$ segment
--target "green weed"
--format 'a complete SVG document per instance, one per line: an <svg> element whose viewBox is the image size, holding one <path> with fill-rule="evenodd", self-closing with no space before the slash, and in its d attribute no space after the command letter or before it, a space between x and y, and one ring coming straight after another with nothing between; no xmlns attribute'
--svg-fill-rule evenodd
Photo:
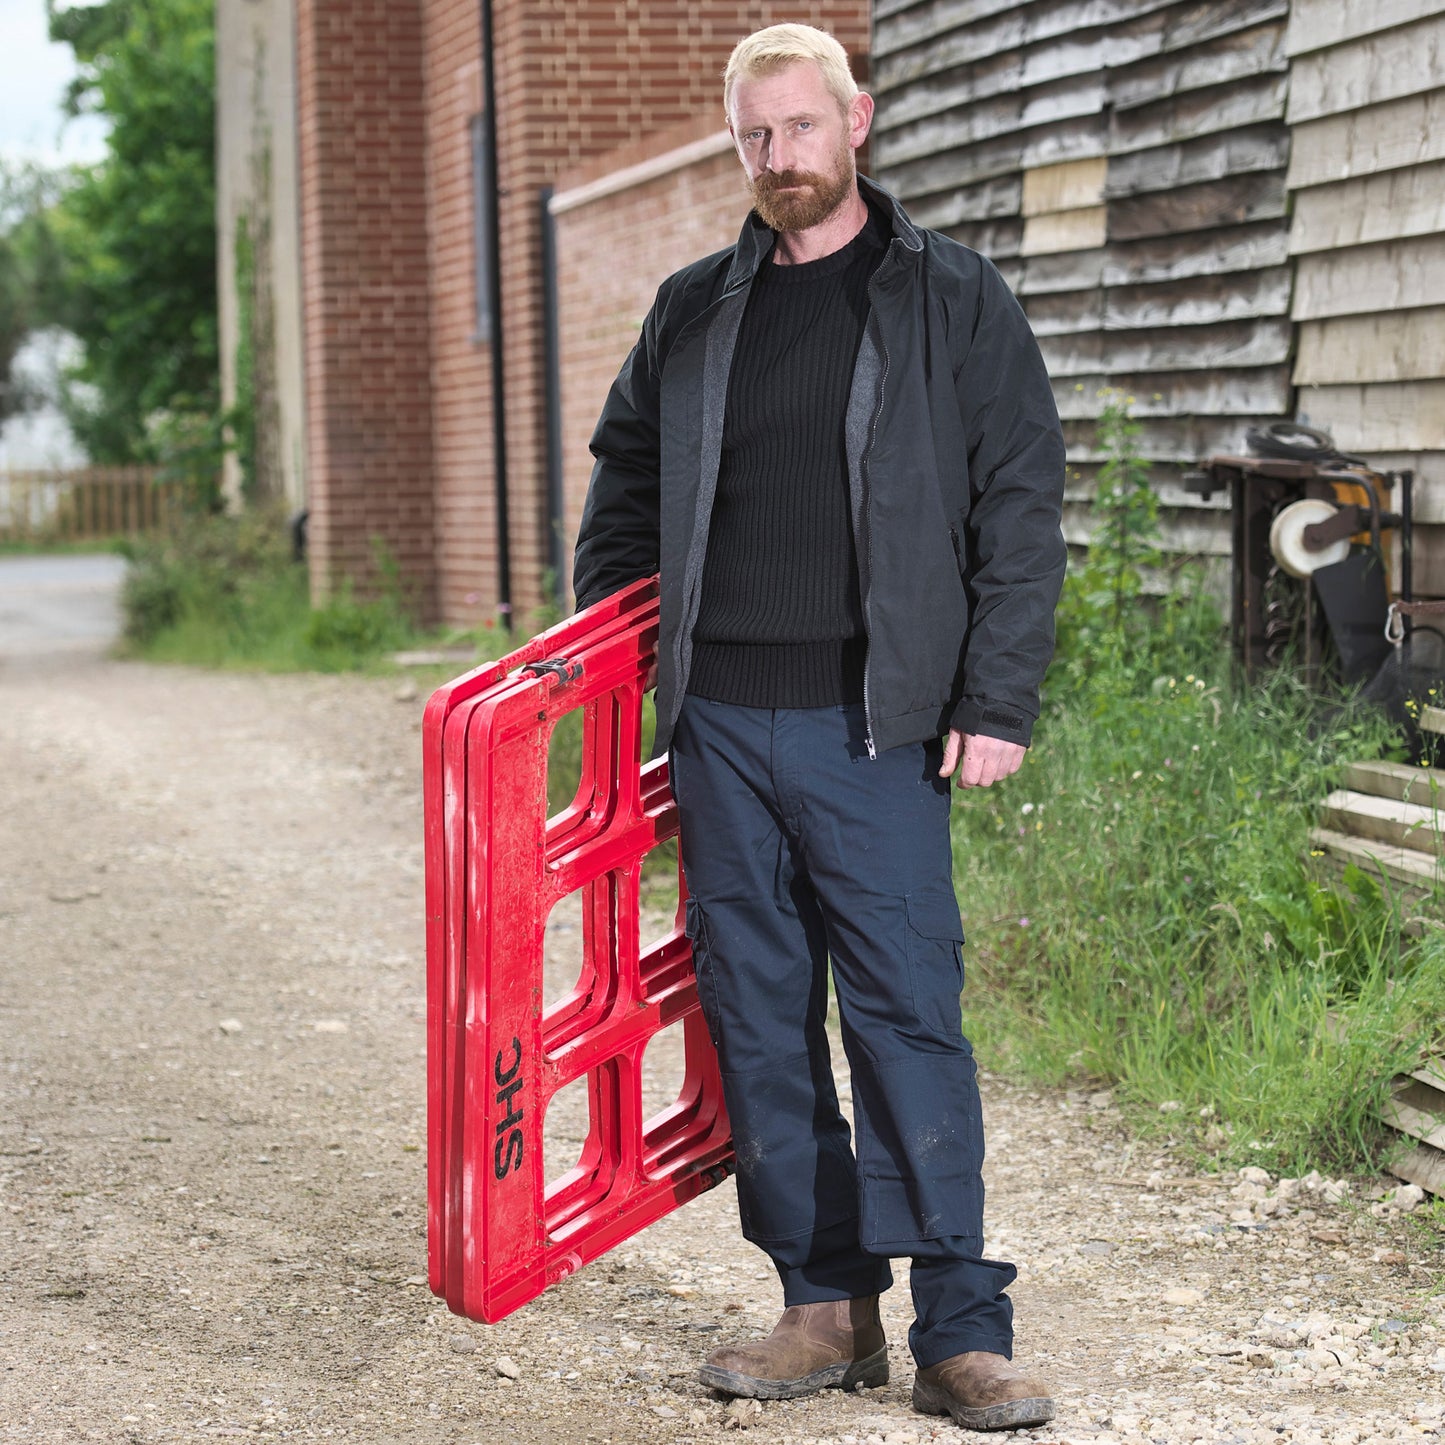
<svg viewBox="0 0 1445 1445"><path fill-rule="evenodd" d="M420 640L393 569L380 565L381 584L375 596L361 598L345 586L318 608L311 607L307 568L293 560L286 523L270 510L254 509L235 515L193 515L169 532L127 544L130 563L121 595L127 651L150 660L281 671L308 670L331 672L378 666L387 653Z"/></svg>
<svg viewBox="0 0 1445 1445"><path fill-rule="evenodd" d="M1377 1109L1390 1078L1445 1034L1445 936L1435 929L1413 944L1401 933L1401 903L1356 869L1332 887L1312 874L1307 831L1341 764L1357 756L1378 756L1386 740L1371 719L1326 721L1322 704L1284 679L1256 694L1186 677L1144 697L1045 718L1025 769L1006 790L965 800L955 817L957 872L975 963L966 1002L988 1047L1034 1077L1110 1080L1138 1117L1193 1135L1221 1156L1285 1168L1343 1167L1366 1160L1378 1141Z"/></svg>

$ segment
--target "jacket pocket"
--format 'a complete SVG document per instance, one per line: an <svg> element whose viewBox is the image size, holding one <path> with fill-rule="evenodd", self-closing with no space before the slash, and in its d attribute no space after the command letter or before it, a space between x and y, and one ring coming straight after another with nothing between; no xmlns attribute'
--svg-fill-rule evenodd
<svg viewBox="0 0 1445 1445"><path fill-rule="evenodd" d="M907 923L906 954L915 1015L925 1027L953 1038L961 1036L961 995L964 979L962 953L964 937L957 901L951 891L910 894L905 901Z"/></svg>

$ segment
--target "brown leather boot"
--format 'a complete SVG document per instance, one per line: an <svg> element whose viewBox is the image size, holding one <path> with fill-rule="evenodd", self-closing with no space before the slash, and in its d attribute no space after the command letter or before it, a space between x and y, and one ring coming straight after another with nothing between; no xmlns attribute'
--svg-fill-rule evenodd
<svg viewBox="0 0 1445 1445"><path fill-rule="evenodd" d="M878 1296L787 1307L767 1340L722 1347L711 1354L698 1373L702 1384L731 1395L768 1399L791 1399L832 1387L846 1389L886 1384L888 1377L886 1344L879 1316Z"/></svg>
<svg viewBox="0 0 1445 1445"><path fill-rule="evenodd" d="M1025 1376L1000 1354L976 1351L961 1353L917 1372L912 1393L913 1408L928 1415L949 1415L959 1426L980 1431L1021 1428L1045 1423L1054 1417L1055 1408L1046 1386Z"/></svg>

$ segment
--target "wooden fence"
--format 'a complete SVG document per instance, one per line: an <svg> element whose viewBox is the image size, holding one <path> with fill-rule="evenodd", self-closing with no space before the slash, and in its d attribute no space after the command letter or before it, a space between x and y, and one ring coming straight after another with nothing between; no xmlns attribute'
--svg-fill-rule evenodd
<svg viewBox="0 0 1445 1445"><path fill-rule="evenodd" d="M0 542L70 542L132 535L160 529L181 509L184 482L160 479L156 469L141 467L93 467L73 470L0 471Z"/></svg>

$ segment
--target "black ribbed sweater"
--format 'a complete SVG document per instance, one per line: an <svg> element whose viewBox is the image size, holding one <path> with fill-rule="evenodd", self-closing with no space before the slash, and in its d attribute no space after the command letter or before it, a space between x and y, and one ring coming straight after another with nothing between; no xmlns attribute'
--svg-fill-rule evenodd
<svg viewBox="0 0 1445 1445"><path fill-rule="evenodd" d="M788 266L765 262L756 276L740 329L729 381L720 467L709 533L688 690L707 698L759 707L809 707L861 701L864 633L846 468L844 425L849 390L868 308L867 284L886 247L888 233L872 211L866 226L846 247L814 262Z"/></svg>

